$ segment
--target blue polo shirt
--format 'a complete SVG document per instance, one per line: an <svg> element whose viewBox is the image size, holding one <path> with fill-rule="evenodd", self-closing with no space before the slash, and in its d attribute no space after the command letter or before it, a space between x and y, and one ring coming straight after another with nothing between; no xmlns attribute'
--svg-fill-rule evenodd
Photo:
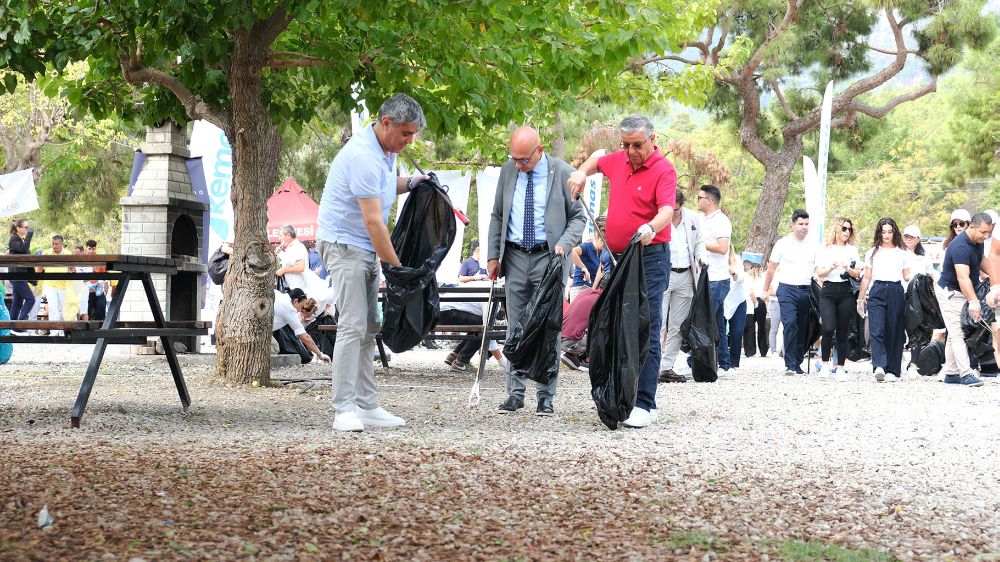
<svg viewBox="0 0 1000 562"><path fill-rule="evenodd" d="M609 274L611 269L611 262L610 255L606 249L603 250L598 261L598 257L596 247L592 242L585 242L580 245L581 249L581 253L580 258L586 267L592 282L596 277L597 270L599 260L603 270L605 275ZM591 285L585 279L583 271L578 266L574 268L572 287L587 286Z"/></svg>
<svg viewBox="0 0 1000 562"><path fill-rule="evenodd" d="M967 265L970 270L970 278L974 287L979 283L980 266L984 250L984 243L973 244L964 231L952 240L945 253L938 283L942 288L958 291L960 288L955 270L955 264Z"/></svg>
<svg viewBox="0 0 1000 562"><path fill-rule="evenodd" d="M355 134L340 151L332 162L319 207L317 238L328 242L345 244L375 252L358 204L358 199L377 198L381 200L383 222L387 225L390 210L396 198L395 153L385 154L374 132L373 126L369 126Z"/></svg>

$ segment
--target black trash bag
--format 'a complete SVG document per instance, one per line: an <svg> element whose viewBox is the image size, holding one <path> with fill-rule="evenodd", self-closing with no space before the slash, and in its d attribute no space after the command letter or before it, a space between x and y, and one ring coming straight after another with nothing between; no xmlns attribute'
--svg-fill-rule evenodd
<svg viewBox="0 0 1000 562"><path fill-rule="evenodd" d="M398 267L385 264L382 267L387 287L383 308L382 341L394 352L404 352L418 345L436 325L439 317L439 298L436 271L448 252L456 236L456 229L452 203L439 183L435 174L431 173L430 178L419 183L409 194L391 236L391 241L402 265Z"/></svg>
<svg viewBox="0 0 1000 562"><path fill-rule="evenodd" d="M715 312L711 300L707 267L703 267L700 274L693 298L688 316L682 323L680 329L682 339L689 346L692 372L692 378L697 382L715 382L718 378L718 366L717 345L719 341L719 335Z"/></svg>
<svg viewBox="0 0 1000 562"><path fill-rule="evenodd" d="M222 285L229 268L230 255L222 251L221 246L212 256L209 262L207 269L208 274L213 283L217 285Z"/></svg>
<svg viewBox="0 0 1000 562"><path fill-rule="evenodd" d="M306 364L312 361L313 355L295 334L293 330L290 326L285 326L278 330L271 333L279 344L279 354L289 354L293 355L297 354L300 356L302 364Z"/></svg>
<svg viewBox="0 0 1000 562"><path fill-rule="evenodd" d="M314 341L320 351L327 355L332 357L334 351L337 331L325 331L319 330L320 326L337 325L336 321L330 314L321 314L306 327L306 332Z"/></svg>
<svg viewBox="0 0 1000 562"><path fill-rule="evenodd" d="M907 288L905 296L904 325L908 338L908 347L911 349L924 347L930 342L933 330L945 328L943 320L934 290L934 280L927 274L918 274L911 281Z"/></svg>
<svg viewBox="0 0 1000 562"><path fill-rule="evenodd" d="M867 344L864 333L865 323L864 319L854 310L851 315L849 326L847 344L847 359L854 362L864 361L870 359L871 355L869 346Z"/></svg>
<svg viewBox="0 0 1000 562"><path fill-rule="evenodd" d="M979 301L982 317L980 322L973 321L968 310L968 302L963 306L961 314L961 323L966 345L970 356L978 361L993 358L993 336L989 325L997 320L996 319L993 307L987 306L985 300L990 287L989 280L984 280L976 285L976 294Z"/></svg>
<svg viewBox="0 0 1000 562"><path fill-rule="evenodd" d="M543 384L547 384L558 375L559 366L558 355L562 322L563 276L562 257L553 254L539 284L529 302L520 322L514 328L511 336L504 344L504 354L510 362L511 370L516 371L519 375Z"/></svg>
<svg viewBox="0 0 1000 562"><path fill-rule="evenodd" d="M923 347L915 363L919 374L923 376L932 376L939 373L945 361L945 352L944 343L938 340L936 340Z"/></svg>
<svg viewBox="0 0 1000 562"><path fill-rule="evenodd" d="M821 315L819 305L820 291L820 287L816 281L812 279L810 289L810 298L809 321L805 350L808 356L809 350L815 345L822 335Z"/></svg>
<svg viewBox="0 0 1000 562"><path fill-rule="evenodd" d="M601 420L612 431L628 418L635 404L639 377L649 349L650 316L642 257L642 246L632 241L628 246L611 275L607 286L595 303L589 318L587 352L590 359L589 371L593 397Z"/></svg>

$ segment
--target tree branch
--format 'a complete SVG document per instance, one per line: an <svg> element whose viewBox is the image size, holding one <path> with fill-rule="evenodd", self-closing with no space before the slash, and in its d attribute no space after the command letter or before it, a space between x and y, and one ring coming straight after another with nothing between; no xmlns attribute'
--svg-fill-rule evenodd
<svg viewBox="0 0 1000 562"><path fill-rule="evenodd" d="M793 121L799 118L799 117L792 109L788 103L777 81L778 80L770 79L768 83L774 91L779 102L788 117Z"/></svg>
<svg viewBox="0 0 1000 562"><path fill-rule="evenodd" d="M675 61L690 65L697 65L702 64L702 61L694 60L681 57L678 55L656 55L640 59L634 62L629 65L630 70L637 70L649 64L665 61Z"/></svg>
<svg viewBox="0 0 1000 562"><path fill-rule="evenodd" d="M936 91L937 81L935 76L930 83L912 92L894 97L880 107L875 107L856 100L851 102L846 109L848 113L847 121L853 121L853 113L861 113L868 116L879 119L884 117L892 110L899 105L906 102L915 100L926 95Z"/></svg>
<svg viewBox="0 0 1000 562"><path fill-rule="evenodd" d="M781 35L787 30L798 11L799 8L804 0L788 0L785 14L782 20L768 35L764 42L751 57L744 68L741 73L741 78L750 78L754 73L761 62L767 50L777 37Z"/></svg>
<svg viewBox="0 0 1000 562"><path fill-rule="evenodd" d="M228 133L231 129L230 119L226 113L211 106L196 96L177 78L161 70L145 68L140 65L141 49L141 43L130 56L120 55L119 60L125 80L131 84L149 83L165 88L173 93L184 107L188 117L192 119L204 119Z"/></svg>
<svg viewBox="0 0 1000 562"><path fill-rule="evenodd" d="M896 51L891 51L889 50L869 45L866 47L870 50L880 53L893 56L898 56L899 53ZM917 54L916 51L910 50L906 50L906 54Z"/></svg>
<svg viewBox="0 0 1000 562"><path fill-rule="evenodd" d="M719 54L724 47L725 46L729 28L731 14L726 14L722 22L722 28L718 43L711 49L711 54L713 63L717 63Z"/></svg>
<svg viewBox="0 0 1000 562"><path fill-rule="evenodd" d="M323 59L299 53L283 51L273 51L269 53L266 66L273 69L284 68L298 68L326 66L328 63Z"/></svg>

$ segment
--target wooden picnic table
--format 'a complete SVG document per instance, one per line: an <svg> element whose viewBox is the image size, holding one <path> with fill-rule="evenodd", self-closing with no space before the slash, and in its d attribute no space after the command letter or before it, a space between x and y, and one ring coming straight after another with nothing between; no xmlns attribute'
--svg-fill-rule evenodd
<svg viewBox="0 0 1000 562"><path fill-rule="evenodd" d="M174 276L178 271L180 260L150 256L111 254L82 255L66 253L58 255L0 255L0 268L7 268L7 272L0 272L0 280L92 280L97 279L114 280L118 283L104 321L0 321L0 329L21 330L49 330L50 335L0 335L0 343L94 344L94 348L75 403L71 412L71 423L74 428L78 427L88 401L107 346L111 344L142 344L152 337L160 338L183 409L187 411L190 405L190 398L171 340L175 337L206 335L212 323L203 321L170 322L164 317L151 277L153 273ZM126 290L132 281L141 283L154 321L119 321L119 315ZM65 268L88 267L95 271L35 272L35 267L48 268ZM10 271L11 268L30 268L30 271ZM64 335L52 335L52 331L61 331Z"/></svg>

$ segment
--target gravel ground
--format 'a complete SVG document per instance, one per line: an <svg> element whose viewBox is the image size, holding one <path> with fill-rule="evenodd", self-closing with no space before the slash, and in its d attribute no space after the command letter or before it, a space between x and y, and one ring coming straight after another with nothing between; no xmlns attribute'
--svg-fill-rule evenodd
<svg viewBox="0 0 1000 562"><path fill-rule="evenodd" d="M803 560L1000 560L1000 492L996 456L1000 446L1000 385L993 379L980 389L954 388L925 377L880 384L860 375L844 383L812 376L784 377L780 358L753 358L715 384L660 385L658 424L643 430L606 431L595 414L586 374L564 371L552 418L494 413L504 396L500 368L491 366L478 410L466 407L472 375L451 373L441 361L445 352L415 351L395 356L392 370L376 369L384 406L407 419L407 427L345 435L330 430L329 384L260 389L230 386L211 378L211 364L185 358L185 372L193 402L190 412L183 415L163 358L109 354L79 430L69 429L69 413L90 351L84 346L23 346L0 374L0 559L126 559L203 558L439 560L443 559L524 560L798 559ZM274 377L328 376L329 367L312 365L275 371ZM39 530L36 514L47 504L55 524Z"/></svg>

